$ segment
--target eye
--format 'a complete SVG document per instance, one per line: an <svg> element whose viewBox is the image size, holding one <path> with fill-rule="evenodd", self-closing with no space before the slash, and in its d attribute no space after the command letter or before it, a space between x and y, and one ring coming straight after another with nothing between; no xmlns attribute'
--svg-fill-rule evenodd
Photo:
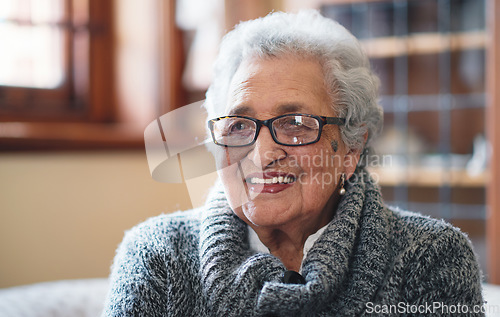
<svg viewBox="0 0 500 317"><path fill-rule="evenodd" d="M284 125L287 126L287 125L290 126L298 127L303 125L303 123L301 119L301 117L292 117L287 120Z"/></svg>
<svg viewBox="0 0 500 317"><path fill-rule="evenodd" d="M246 119L238 118L233 119L227 120L229 121L225 123L224 134L227 135L245 135L254 131L254 126L253 122Z"/></svg>
<svg viewBox="0 0 500 317"><path fill-rule="evenodd" d="M274 122L274 124L277 128L284 129L294 129L302 126L303 125L302 121L300 117L284 117Z"/></svg>
<svg viewBox="0 0 500 317"><path fill-rule="evenodd" d="M240 121L232 124L230 128L230 132L234 132L241 131L245 130L249 128L248 124L245 122Z"/></svg>
<svg viewBox="0 0 500 317"><path fill-rule="evenodd" d="M292 117L288 117L284 118L278 122L277 123L277 127L282 128L280 129L293 130L315 129L317 128L317 124L315 120L311 118L302 116L290 116Z"/></svg>

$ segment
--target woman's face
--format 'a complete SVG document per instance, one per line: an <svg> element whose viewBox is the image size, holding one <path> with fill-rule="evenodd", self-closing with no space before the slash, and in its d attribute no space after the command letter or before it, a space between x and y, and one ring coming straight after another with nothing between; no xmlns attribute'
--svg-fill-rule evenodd
<svg viewBox="0 0 500 317"><path fill-rule="evenodd" d="M341 140L339 127L335 125L325 125L320 140L313 144L301 146L285 146L275 143L267 127L262 127L256 141L253 145L242 147L218 147L221 152L218 158L221 168L219 172L229 203L236 214L243 220L254 227L275 228L292 224L322 226L329 222L333 216L333 211L338 199L339 180L343 172L348 178L354 170L359 153L348 150ZM226 115L241 115L263 120L289 113L300 113L335 117L336 113L330 108L331 101L327 93L320 64L312 60L288 57L284 58L254 59L243 61L233 78L229 88Z"/></svg>

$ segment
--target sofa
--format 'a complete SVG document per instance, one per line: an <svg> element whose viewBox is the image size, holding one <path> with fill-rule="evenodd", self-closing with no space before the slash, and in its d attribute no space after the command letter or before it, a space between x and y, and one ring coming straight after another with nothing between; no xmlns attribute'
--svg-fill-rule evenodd
<svg viewBox="0 0 500 317"><path fill-rule="evenodd" d="M68 280L40 283L3 289L0 289L0 317L95 317L100 316L103 308L103 304L108 288L108 280L104 278L92 279ZM488 304L487 308L490 309L485 316L492 317L500 317L500 286L485 284L483 289L485 298Z"/></svg>
<svg viewBox="0 0 500 317"><path fill-rule="evenodd" d="M33 284L3 289L0 289L0 317L93 317L100 316L103 308L104 301L108 288L108 280L104 278L91 279L66 280Z"/></svg>

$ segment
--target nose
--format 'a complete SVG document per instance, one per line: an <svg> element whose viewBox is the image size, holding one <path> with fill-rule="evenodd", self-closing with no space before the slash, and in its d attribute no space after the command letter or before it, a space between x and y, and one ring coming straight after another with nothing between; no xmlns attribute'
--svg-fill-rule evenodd
<svg viewBox="0 0 500 317"><path fill-rule="evenodd" d="M263 126L260 130L259 134L252 148L247 155L247 158L253 162L257 166L264 168L287 157L287 153L283 147L275 142L272 137L270 131L267 127Z"/></svg>

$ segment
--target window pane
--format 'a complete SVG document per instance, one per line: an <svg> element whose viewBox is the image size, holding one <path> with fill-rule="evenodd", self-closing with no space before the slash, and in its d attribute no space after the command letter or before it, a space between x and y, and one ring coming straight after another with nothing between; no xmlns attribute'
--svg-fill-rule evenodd
<svg viewBox="0 0 500 317"><path fill-rule="evenodd" d="M0 85L29 87L50 89L58 87L65 80L64 60L65 62L64 49L65 37L60 23L64 17L64 0L2 0L0 6L0 45L2 49L0 53Z"/></svg>

